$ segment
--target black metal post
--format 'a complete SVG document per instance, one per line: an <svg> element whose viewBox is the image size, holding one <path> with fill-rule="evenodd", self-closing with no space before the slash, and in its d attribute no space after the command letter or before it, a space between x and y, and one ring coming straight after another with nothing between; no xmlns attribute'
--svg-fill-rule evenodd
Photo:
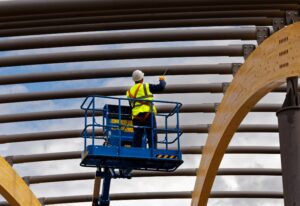
<svg viewBox="0 0 300 206"><path fill-rule="evenodd" d="M282 109L277 112L278 121L279 125L280 147L281 156L282 172L283 183L284 205L287 206L295 206L300 205L300 112L298 88L298 77L292 77L287 80L287 94Z"/></svg>
<svg viewBox="0 0 300 206"><path fill-rule="evenodd" d="M111 180L112 177L110 172L108 168L104 168L103 178L102 193L100 197L99 206L109 206L110 202L109 192L110 188Z"/></svg>

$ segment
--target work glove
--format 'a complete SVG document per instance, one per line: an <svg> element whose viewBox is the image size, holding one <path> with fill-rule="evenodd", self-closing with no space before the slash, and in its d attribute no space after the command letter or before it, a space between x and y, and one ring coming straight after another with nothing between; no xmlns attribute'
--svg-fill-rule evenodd
<svg viewBox="0 0 300 206"><path fill-rule="evenodd" d="M165 80L165 76L161 76L160 75L159 80Z"/></svg>

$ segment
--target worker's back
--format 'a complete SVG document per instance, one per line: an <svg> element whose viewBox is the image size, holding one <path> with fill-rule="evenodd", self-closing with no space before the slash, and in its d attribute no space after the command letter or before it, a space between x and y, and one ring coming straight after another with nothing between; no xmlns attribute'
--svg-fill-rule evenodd
<svg viewBox="0 0 300 206"><path fill-rule="evenodd" d="M143 138L146 135L149 148L157 148L157 139L156 124L156 120L155 116L158 111L153 103L154 96L153 98L153 93L158 93L164 90L166 83L164 77L160 77L159 84L154 84L144 83L144 73L139 70L135 70L132 75L132 78L135 83L126 93L126 96L135 100L129 100L130 105L132 109L132 116L134 128L134 132L133 145L135 147L141 147Z"/></svg>

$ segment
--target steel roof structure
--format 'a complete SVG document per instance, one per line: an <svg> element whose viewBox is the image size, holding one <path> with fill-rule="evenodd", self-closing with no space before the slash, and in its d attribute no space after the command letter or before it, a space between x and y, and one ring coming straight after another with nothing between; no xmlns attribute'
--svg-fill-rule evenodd
<svg viewBox="0 0 300 206"><path fill-rule="evenodd" d="M148 0L50 0L44 1L34 0L12 1L0 1L0 68L3 72L0 78L0 84L4 91L0 96L0 102L3 108L20 108L24 107L24 111L13 109L1 112L0 117L4 132L0 134L1 148L6 146L20 148L14 151L0 150L9 164L20 174L27 173L15 165L24 164L33 171L39 168L39 163L52 161L58 168L62 160L72 160L73 167L79 165L80 151L76 149L62 150L61 146L54 152L41 153L39 148L33 155L28 147L44 147L52 141L56 144L65 144L65 139L76 140L80 138L81 130L77 122L73 129L49 128L40 126L36 128L18 129L19 125L31 125L46 124L61 125L62 121L71 123L83 118L83 111L73 105L61 103L73 101L77 103L86 96L95 94L99 95L116 96L124 95L129 86L128 82L132 72L136 69L142 69L148 77L159 76L168 68L168 77L175 79L158 98L184 99L181 111L183 118L182 124L183 136L192 135L193 140L183 141L182 149L184 156L201 156L203 144L198 143L197 135L207 135L211 122L211 116L217 111L220 99L228 87L232 78L243 62L258 45L275 32L298 20L299 0ZM229 155L255 154L262 158L272 155L279 156L280 150L277 145L278 139L273 138L278 132L277 124L259 124L254 122L249 124L242 124L236 132L253 136L268 135L275 143L259 146L231 146L226 150ZM111 200L126 204L128 200L173 199L191 199L192 191L183 191L178 188L169 192L157 187L155 192L142 192L133 188L131 193L120 190L111 194ZM65 172L61 170L55 174L45 171L41 174L33 175L26 174L23 178L28 185L51 183L51 187L61 187L61 182L94 180L95 176L94 172ZM210 199L228 198L283 199L283 194L279 191L258 191L253 189L232 191L225 189L221 191L212 191ZM273 176L281 176L281 169L260 167L254 168L241 168L237 164L234 168L220 168L217 176ZM48 196L37 196L43 205L92 202L92 193L78 195L78 188L73 193L69 190L68 195L60 194ZM188 178L196 176L198 165L188 161L182 168L173 173L149 172L133 172L133 179L143 177L151 178L158 177L170 178L175 177ZM280 102L259 102L252 110L253 113L274 114L281 106ZM86 83L76 88L79 82L119 80L123 78L126 85L116 85L104 84L100 86ZM42 106L45 101L58 101L65 106L58 109L48 109ZM272 93L285 95L286 87L276 88ZM177 63L184 58L197 59L191 63ZM219 59L214 63L206 63L203 57ZM52 86L59 83L73 85L68 87ZM95 68L91 61L100 65L104 62L111 62ZM15 90L16 86L24 86L27 90ZM75 69L69 68L71 63L80 65ZM157 107L161 111L168 111L168 107ZM48 70L42 67L50 65L52 67ZM191 77L195 77L194 82L189 82ZM4 200L0 205L9 205ZM167 63L175 59L174 64ZM151 42L156 46L148 46ZM145 65L140 61L148 61ZM53 69L57 64L59 69ZM128 62L123 66L122 61ZM194 99L189 101L190 95ZM93 182L90 186L92 192Z"/></svg>

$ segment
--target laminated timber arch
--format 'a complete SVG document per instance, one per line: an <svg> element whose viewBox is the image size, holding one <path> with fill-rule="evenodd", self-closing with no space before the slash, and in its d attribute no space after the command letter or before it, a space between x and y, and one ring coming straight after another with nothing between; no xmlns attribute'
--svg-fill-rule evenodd
<svg viewBox="0 0 300 206"><path fill-rule="evenodd" d="M206 206L219 165L231 139L243 119L256 103L265 95L280 85L286 82L286 78L296 76L300 76L300 22L291 25L277 32L267 39L249 56L232 81L225 94L219 107L209 132L202 156L192 197L192 206Z"/></svg>
<svg viewBox="0 0 300 206"><path fill-rule="evenodd" d="M40 202L39 201L24 181L17 173L6 161L4 158L0 157L0 171L1 169L0 178L0 193L8 202L11 206L41 206Z"/></svg>

